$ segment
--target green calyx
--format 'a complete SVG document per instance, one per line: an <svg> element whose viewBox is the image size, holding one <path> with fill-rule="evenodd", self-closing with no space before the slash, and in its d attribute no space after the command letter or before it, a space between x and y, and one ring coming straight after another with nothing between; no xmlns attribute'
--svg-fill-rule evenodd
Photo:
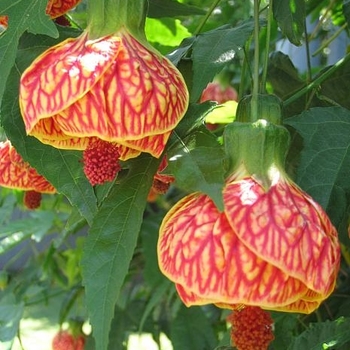
<svg viewBox="0 0 350 350"><path fill-rule="evenodd" d="M116 33L123 28L125 28L136 38L141 41L146 41L144 30L145 21L148 4L148 0L88 0L88 25L89 39L94 39L109 35Z"/></svg>
<svg viewBox="0 0 350 350"><path fill-rule="evenodd" d="M284 165L290 142L290 136L288 130L279 124L281 119L281 113L276 109L260 105L259 109L262 117L255 121L249 121L250 106L246 104L238 111L237 115L240 113L238 120L226 126L224 133L224 139L225 151L229 159L230 173L244 170L244 176L251 176L261 183L267 191L271 185L284 171Z"/></svg>
<svg viewBox="0 0 350 350"><path fill-rule="evenodd" d="M252 112L253 97L252 95L248 95L244 97L240 100L237 108L236 117L236 121L241 122L254 122L258 120L264 119L269 122L280 125L282 121L282 101L278 97L274 95L258 94L256 101L257 105L257 116L254 116Z"/></svg>

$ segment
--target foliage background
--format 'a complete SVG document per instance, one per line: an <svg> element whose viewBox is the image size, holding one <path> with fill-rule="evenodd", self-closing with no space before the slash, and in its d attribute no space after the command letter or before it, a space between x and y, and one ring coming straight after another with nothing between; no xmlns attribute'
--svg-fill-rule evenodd
<svg viewBox="0 0 350 350"><path fill-rule="evenodd" d="M71 317L91 322L94 330L88 341L87 349L110 350L126 349L129 333L149 331L157 342L162 332L170 339L175 350L230 350L229 330L225 320L228 312L211 306L185 308L181 303L172 284L160 274L157 263L156 247L159 225L167 210L187 192L200 190L210 195L220 207L225 170L225 156L220 143L222 128L210 133L203 124L206 115L216 107L213 103L198 104L199 97L206 86L219 72L221 81L234 85L241 97L250 93L254 43L253 38L252 2L243 0L181 0L151 0L146 25L148 41L176 64L184 76L190 91L191 104L185 117L175 131L167 147L168 156L182 155L181 159L168 165L177 180L168 193L153 203L147 203L146 198L159 162L146 154L128 163L128 171L115 183L92 188L84 176L80 160L82 152L53 149L26 135L18 106L18 85L21 72L43 51L68 37L77 36L86 25L86 1L82 2L69 16L74 23L71 28L55 25L45 14L46 0L0 0L0 13L10 15L9 27L0 37L0 89L2 138L9 138L20 154L58 189L59 195L45 195L40 210L27 213L22 204L22 193L1 188L0 196L0 253L3 257L0 303L0 341L3 349L11 349L13 339L21 334L20 322L32 305L47 305L58 295L63 296L61 307L57 311L59 324ZM261 0L260 63L261 73L266 66L268 92L277 94L284 101L285 125L289 128L293 140L286 167L291 177L323 206L338 229L342 247L342 265L335 293L314 313L309 315L274 313L276 339L270 349L348 349L350 345L350 286L349 281L350 247L348 231L349 219L350 162L349 55L345 51L341 61L327 66L327 50L330 46L333 32L340 26L347 35L350 12L350 1L274 0L272 25L269 46L264 46L268 36L266 26L267 2ZM281 40L296 46L316 42L320 49L318 65L311 64L311 52L305 54L306 71L298 71L291 57L277 50ZM305 32L306 18L321 21L313 33ZM224 116L234 121L234 112Z"/></svg>

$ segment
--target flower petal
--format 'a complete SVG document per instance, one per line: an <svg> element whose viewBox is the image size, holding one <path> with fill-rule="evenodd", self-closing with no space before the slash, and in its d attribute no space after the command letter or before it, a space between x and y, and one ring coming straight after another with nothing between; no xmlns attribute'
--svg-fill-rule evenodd
<svg viewBox="0 0 350 350"><path fill-rule="evenodd" d="M258 257L240 241L230 226L224 213L220 213L210 198L197 193L187 196L175 205L165 217L161 226L158 244L158 256L160 269L167 277L176 283L180 296L187 305L197 305L210 303L255 305L270 309L293 303L308 292L307 287L299 280L289 276L279 269Z"/></svg>
<svg viewBox="0 0 350 350"><path fill-rule="evenodd" d="M260 185L251 178L247 178L239 181L228 183L224 190L225 211L231 226L234 227L240 240L257 255L279 268L287 274L301 280L310 289L327 297L332 291L334 287L334 277L339 268L339 245L336 231L322 208L298 188L284 181L280 181L266 192Z"/></svg>
<svg viewBox="0 0 350 350"><path fill-rule="evenodd" d="M26 128L27 133L31 132L37 122L41 119L50 117L59 113L84 95L100 78L109 67L114 60L118 53L120 48L120 38L112 36L92 41L87 39L87 32L76 39L68 39L46 51L34 61L26 71L22 74L20 88L20 105ZM83 114L79 114L78 124L85 121ZM98 114L93 117L98 119Z"/></svg>
<svg viewBox="0 0 350 350"><path fill-rule="evenodd" d="M55 193L56 191L54 187L42 176L38 174L36 170L27 163L23 161L22 157L18 154L14 147L12 147L10 141L0 142L0 186L27 191L31 190L42 193Z"/></svg>
<svg viewBox="0 0 350 350"><path fill-rule="evenodd" d="M25 122L27 133L36 137L42 141L58 147L63 140L66 147L74 146L76 142L66 142L71 138L96 137L109 142L116 142L143 152L148 152L156 157L160 156L170 135L171 130L175 127L186 111L188 103L188 92L182 76L170 62L159 54L147 49L124 30L120 37L112 36L93 41L87 40L86 34L77 39L70 39L52 48L36 59L29 69L24 72L21 81L21 109Z"/></svg>
<svg viewBox="0 0 350 350"><path fill-rule="evenodd" d="M64 14L79 4L81 0L49 0L49 1L46 8L46 13L50 15L51 18L55 18L60 16Z"/></svg>

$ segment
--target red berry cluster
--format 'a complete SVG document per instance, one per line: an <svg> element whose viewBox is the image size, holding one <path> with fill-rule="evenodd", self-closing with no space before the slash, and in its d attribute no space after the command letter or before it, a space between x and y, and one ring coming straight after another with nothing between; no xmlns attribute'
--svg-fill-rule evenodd
<svg viewBox="0 0 350 350"><path fill-rule="evenodd" d="M40 192L36 192L36 191L31 190L29 191L25 191L23 201L24 205L29 209L37 209L40 205L42 196Z"/></svg>
<svg viewBox="0 0 350 350"><path fill-rule="evenodd" d="M269 313L263 310L260 307L248 306L240 310L235 311L226 319L232 324L231 335L232 343L236 346L238 350L267 350L269 345L274 338L272 324L273 326L273 321Z"/></svg>
<svg viewBox="0 0 350 350"><path fill-rule="evenodd" d="M52 341L52 350L82 350L84 349L85 341L85 337L82 335L75 337L67 331L59 331L54 337Z"/></svg>
<svg viewBox="0 0 350 350"><path fill-rule="evenodd" d="M89 145L84 152L83 158L84 164L84 172L92 186L103 183L108 181L112 181L121 169L119 162L120 154L116 145L106 141L101 140L97 140L89 144Z"/></svg>

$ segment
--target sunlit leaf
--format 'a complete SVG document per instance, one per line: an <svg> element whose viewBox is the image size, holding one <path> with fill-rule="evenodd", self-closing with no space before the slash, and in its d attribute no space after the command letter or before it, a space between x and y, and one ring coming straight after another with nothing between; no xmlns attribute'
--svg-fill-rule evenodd
<svg viewBox="0 0 350 350"><path fill-rule="evenodd" d="M168 18L164 19L151 19L146 19L146 25L145 30L148 41L152 43L159 43L164 46L174 47L180 45L183 39L191 35L186 28L181 24L180 20Z"/></svg>

